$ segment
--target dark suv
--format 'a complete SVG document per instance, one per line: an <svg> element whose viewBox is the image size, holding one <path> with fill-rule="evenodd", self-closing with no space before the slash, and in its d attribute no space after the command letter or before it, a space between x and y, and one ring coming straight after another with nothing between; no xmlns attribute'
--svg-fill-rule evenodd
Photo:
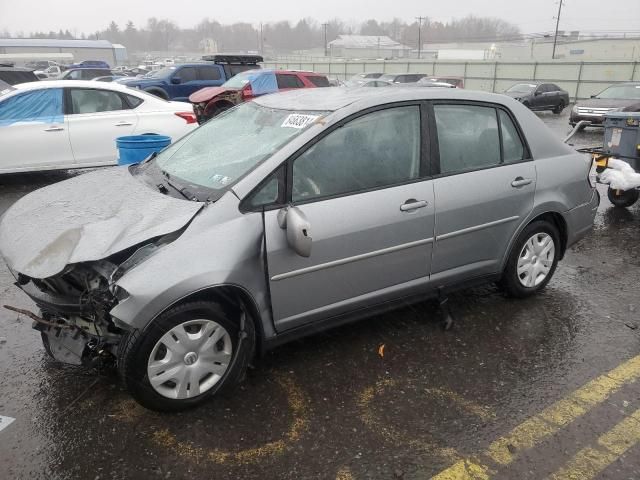
<svg viewBox="0 0 640 480"><path fill-rule="evenodd" d="M247 70L260 68L257 62L262 61L262 57L247 55L215 55L203 57L204 62L191 63L169 66L150 73L141 78L117 80L127 86L141 89L167 100L187 101L191 94L205 87L218 87L237 74Z"/></svg>
<svg viewBox="0 0 640 480"><path fill-rule="evenodd" d="M569 103L569 94L556 85L551 83L533 83L519 83L514 85L504 92L505 94L519 101L529 109L537 111L544 110L550 110L556 114L560 114Z"/></svg>

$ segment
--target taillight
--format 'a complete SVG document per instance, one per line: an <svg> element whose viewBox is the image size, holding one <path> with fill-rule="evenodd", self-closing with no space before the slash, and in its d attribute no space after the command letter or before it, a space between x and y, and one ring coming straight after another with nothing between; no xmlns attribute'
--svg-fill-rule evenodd
<svg viewBox="0 0 640 480"><path fill-rule="evenodd" d="M197 119L195 113L191 112L175 112L175 115L185 120L187 124L193 124L197 122Z"/></svg>

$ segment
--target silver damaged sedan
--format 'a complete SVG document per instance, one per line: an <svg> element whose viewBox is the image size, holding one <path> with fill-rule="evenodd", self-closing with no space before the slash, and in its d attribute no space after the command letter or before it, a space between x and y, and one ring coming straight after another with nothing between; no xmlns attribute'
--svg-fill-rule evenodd
<svg viewBox="0 0 640 480"><path fill-rule="evenodd" d="M514 297L530 296L547 286L566 250L590 231L600 197L588 178L592 161L559 141L535 115L518 102L505 96L453 89L309 89L260 97L226 112L139 165L96 171L38 190L14 203L0 222L0 251L22 290L33 299L40 312L30 312L48 354L58 361L88 366L115 365L135 400L152 410L173 411L195 406L242 378L249 362L266 349L312 332L434 295L442 298L455 289L482 282L497 282Z"/></svg>

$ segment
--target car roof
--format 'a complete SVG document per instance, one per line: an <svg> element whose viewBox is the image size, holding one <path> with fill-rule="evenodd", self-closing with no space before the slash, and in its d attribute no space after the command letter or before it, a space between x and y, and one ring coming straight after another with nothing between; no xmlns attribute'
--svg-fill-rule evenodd
<svg viewBox="0 0 640 480"><path fill-rule="evenodd" d="M252 100L264 107L287 110L314 111L335 111L356 103L361 103L373 106L396 102L417 100L440 99L447 99L477 101L483 101L503 104L511 99L503 95L452 88L412 88L374 89L347 89L339 87L330 87L319 89L301 89L262 96Z"/></svg>
<svg viewBox="0 0 640 480"><path fill-rule="evenodd" d="M118 83L98 82L90 80L45 80L47 81L42 81L22 83L14 86L18 91L25 91L30 90L68 87L73 87L96 88L113 90L127 93L131 92L135 93L135 90Z"/></svg>

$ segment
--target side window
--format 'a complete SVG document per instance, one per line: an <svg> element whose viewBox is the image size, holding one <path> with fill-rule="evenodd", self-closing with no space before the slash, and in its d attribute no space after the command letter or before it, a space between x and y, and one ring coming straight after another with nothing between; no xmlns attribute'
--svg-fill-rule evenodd
<svg viewBox="0 0 640 480"><path fill-rule="evenodd" d="M70 88L71 114L82 114L104 112L121 110L125 110L130 108L123 100L123 99L117 92L102 90Z"/></svg>
<svg viewBox="0 0 640 480"><path fill-rule="evenodd" d="M554 84L550 84L549 87L549 91L554 91L554 92L562 90L558 87L558 86Z"/></svg>
<svg viewBox="0 0 640 480"><path fill-rule="evenodd" d="M276 74L278 87L280 89L297 88L301 88L305 86L299 78L296 75L286 74Z"/></svg>
<svg viewBox="0 0 640 480"><path fill-rule="evenodd" d="M501 160L499 135L495 108L472 105L447 105L439 104L434 107L440 158L440 173L452 173L488 167L500 164Z"/></svg>
<svg viewBox="0 0 640 480"><path fill-rule="evenodd" d="M216 67L199 67L198 69L200 80L221 80L220 70Z"/></svg>
<svg viewBox="0 0 640 480"><path fill-rule="evenodd" d="M400 75L395 78L394 83L406 83L407 81L407 76L405 75Z"/></svg>
<svg viewBox="0 0 640 480"><path fill-rule="evenodd" d="M64 119L63 114L63 91L60 87L56 89L45 89L28 92L11 97L0 103L0 126L7 126L19 122L62 123Z"/></svg>
<svg viewBox="0 0 640 480"><path fill-rule="evenodd" d="M197 80L196 79L196 69L193 67L185 67L181 69L174 75L176 75L181 79L181 83L185 83L193 81Z"/></svg>
<svg viewBox="0 0 640 480"><path fill-rule="evenodd" d="M498 110L499 114L501 131L502 135L503 149L504 163L514 163L524 160L525 149L517 130L510 117L502 110Z"/></svg>
<svg viewBox="0 0 640 480"><path fill-rule="evenodd" d="M69 73L69 75L65 78L75 80L81 80L82 70L74 70Z"/></svg>
<svg viewBox="0 0 640 480"><path fill-rule="evenodd" d="M134 109L136 108L144 102L144 100L138 97L131 95L129 95L125 94L126 98L127 101L131 108Z"/></svg>
<svg viewBox="0 0 640 480"><path fill-rule="evenodd" d="M300 156L293 162L292 198L294 202L350 193L397 184L419 178L420 174L420 112L418 106L405 106L376 111L362 116L333 131L319 141Z"/></svg>

